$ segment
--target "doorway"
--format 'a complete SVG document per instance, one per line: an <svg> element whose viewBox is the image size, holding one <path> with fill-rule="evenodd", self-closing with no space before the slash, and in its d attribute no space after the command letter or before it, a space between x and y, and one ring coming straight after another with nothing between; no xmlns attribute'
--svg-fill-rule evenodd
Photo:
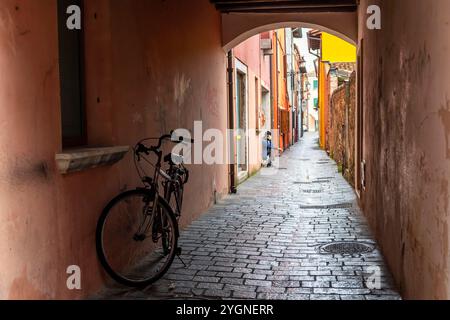
<svg viewBox="0 0 450 320"><path fill-rule="evenodd" d="M237 171L238 183L242 182L248 178L248 137L247 133L248 129L247 94L247 67L237 60L236 63L236 130L237 128L236 138Z"/></svg>

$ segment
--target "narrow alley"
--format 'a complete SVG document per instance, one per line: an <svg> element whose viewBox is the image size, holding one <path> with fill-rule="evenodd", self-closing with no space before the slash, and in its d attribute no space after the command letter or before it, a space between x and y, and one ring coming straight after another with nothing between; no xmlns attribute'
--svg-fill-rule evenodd
<svg viewBox="0 0 450 320"><path fill-rule="evenodd" d="M294 146L281 157L279 172L270 176L267 168L244 183L237 194L228 196L184 230L180 239L183 252L181 257L186 267L177 259L164 279L144 290L131 289L114 286L102 291L96 298L117 299L255 299L304 300L399 299L383 261L361 212L358 208L354 191L341 175L335 163L318 146L318 135L310 132L301 142ZM331 254L322 249L324 245L353 241L367 245L374 251L360 254ZM374 267L381 271L381 288L373 290L367 288L366 281Z"/></svg>
<svg viewBox="0 0 450 320"><path fill-rule="evenodd" d="M241 300L301 300L450 300L450 36L450 0L88 0L0 0L0 299L23 300L141 299L146 300Z"/></svg>

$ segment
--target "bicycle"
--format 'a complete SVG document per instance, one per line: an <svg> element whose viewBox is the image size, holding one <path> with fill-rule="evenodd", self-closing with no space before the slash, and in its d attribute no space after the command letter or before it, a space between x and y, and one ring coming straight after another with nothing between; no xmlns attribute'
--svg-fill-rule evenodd
<svg viewBox="0 0 450 320"><path fill-rule="evenodd" d="M169 154L164 157L161 148L163 141L168 140L177 143L187 143L185 138L175 138L170 134L155 138L142 139L133 149L134 161L136 169L144 187L139 188L121 193L108 203L102 212L97 224L96 235L96 248L99 259L106 272L116 281L124 285L134 287L145 287L160 279L169 269L176 255L180 255L182 250L178 246L179 231L178 222L181 214L184 186L189 181L189 172L182 162L183 158L179 155ZM153 177L149 177L141 164L142 160L154 167ZM156 146L145 147L144 142L152 139L159 140ZM151 154L156 155L157 160L154 166L147 157ZM167 170L162 169L163 162L169 166ZM159 192L162 186L163 196Z"/></svg>

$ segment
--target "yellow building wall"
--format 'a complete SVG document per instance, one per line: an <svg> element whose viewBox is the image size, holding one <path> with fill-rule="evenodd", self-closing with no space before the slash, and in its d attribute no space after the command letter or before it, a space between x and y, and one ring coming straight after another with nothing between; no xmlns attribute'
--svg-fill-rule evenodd
<svg viewBox="0 0 450 320"><path fill-rule="evenodd" d="M320 138L319 140L321 149L324 149L326 144L325 145L326 131L326 115L325 111L326 107L325 105L326 83L326 76L325 63L321 62L319 64L319 134Z"/></svg>
<svg viewBox="0 0 450 320"><path fill-rule="evenodd" d="M326 63L352 62L356 62L357 56L357 48L352 44L333 35L323 32L322 37L321 60L319 64L319 124L320 146L324 150L326 146L326 125L328 113L328 109L326 95L330 93L327 91L327 82L326 84L327 72Z"/></svg>
<svg viewBox="0 0 450 320"><path fill-rule="evenodd" d="M327 61L331 63L344 62L356 62L357 56L357 51L356 47L350 43L335 36L324 32L322 35L322 61Z"/></svg>

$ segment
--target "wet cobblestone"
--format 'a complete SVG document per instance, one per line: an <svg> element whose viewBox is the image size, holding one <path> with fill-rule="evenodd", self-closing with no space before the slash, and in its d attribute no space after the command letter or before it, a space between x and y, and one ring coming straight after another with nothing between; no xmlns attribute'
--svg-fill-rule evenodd
<svg viewBox="0 0 450 320"><path fill-rule="evenodd" d="M182 258L187 268L176 258L169 272L164 278L145 290L139 290L114 287L104 289L97 297L103 299L234 299L355 300L401 299L393 287L391 277L363 216L357 205L354 191L338 171L336 164L322 151L317 148L317 134L307 134L302 141L283 154L280 160L280 167L287 168L272 175L273 169L265 169L241 185L237 194L226 197L182 232L180 244L183 249ZM376 246L373 252L350 256L335 254L322 254L318 249L321 245L339 241L359 241ZM379 268L381 277L381 288L377 290L368 289L367 282L374 267Z"/></svg>

